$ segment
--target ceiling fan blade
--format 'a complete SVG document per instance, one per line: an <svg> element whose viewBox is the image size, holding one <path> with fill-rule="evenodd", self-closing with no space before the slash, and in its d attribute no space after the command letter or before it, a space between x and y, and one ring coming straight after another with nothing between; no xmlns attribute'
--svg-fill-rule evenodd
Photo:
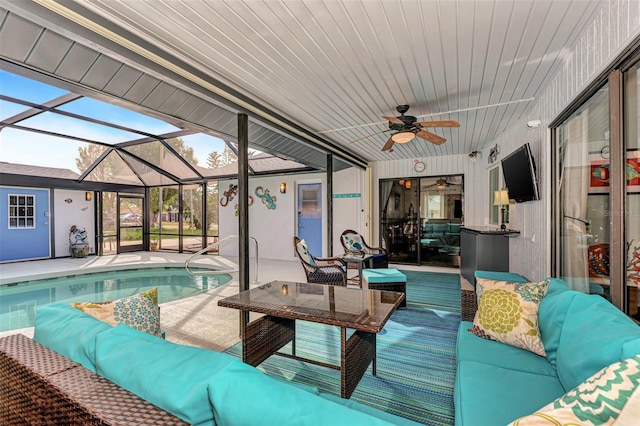
<svg viewBox="0 0 640 426"><path fill-rule="evenodd" d="M362 137L349 142L351 144L362 140L379 134L391 131L391 129L386 129L381 131L373 133L372 133Z"/></svg>
<svg viewBox="0 0 640 426"><path fill-rule="evenodd" d="M390 137L385 144L381 150L384 151L386 151L390 149L394 144L394 140L393 142L392 137Z"/></svg>
<svg viewBox="0 0 640 426"><path fill-rule="evenodd" d="M383 118L384 118L390 122L395 124L399 124L403 125L404 123L403 121L396 117L388 116L383 116Z"/></svg>
<svg viewBox="0 0 640 426"><path fill-rule="evenodd" d="M422 127L460 127L460 123L456 121L450 120L443 120L445 121L439 121L421 122L417 123Z"/></svg>
<svg viewBox="0 0 640 426"><path fill-rule="evenodd" d="M417 137L421 138L430 142L436 145L440 145L445 143L446 139L437 135L432 133L425 130L421 130L416 133Z"/></svg>

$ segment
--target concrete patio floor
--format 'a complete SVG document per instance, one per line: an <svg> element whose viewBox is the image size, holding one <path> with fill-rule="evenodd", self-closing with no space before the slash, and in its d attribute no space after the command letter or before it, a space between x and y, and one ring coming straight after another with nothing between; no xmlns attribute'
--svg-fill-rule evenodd
<svg viewBox="0 0 640 426"><path fill-rule="evenodd" d="M239 342L239 312L233 309L218 307L217 301L239 292L239 277L237 272L233 272L231 281L220 287L211 289L204 293L176 301L161 304L161 326L165 330L167 341L221 351ZM110 271L119 269L172 266L183 266L189 254L154 252L137 252L110 256L93 256L85 258L68 258L20 262L0 265L0 285L82 273ZM302 267L297 259L289 261L260 259L258 266L258 282L250 282L252 287L276 280L299 282L305 282L306 278ZM237 269L238 258L215 256L203 256L198 258L197 264L211 265L224 270ZM389 265L400 269L452 273L459 273L459 269L406 265ZM33 337L33 327L23 329L0 332L0 336L18 333ZM254 281L255 273L253 258L250 262L250 281Z"/></svg>

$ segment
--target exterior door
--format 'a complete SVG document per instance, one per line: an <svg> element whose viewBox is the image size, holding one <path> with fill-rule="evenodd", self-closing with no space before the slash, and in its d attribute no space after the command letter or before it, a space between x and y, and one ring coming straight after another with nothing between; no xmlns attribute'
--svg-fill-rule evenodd
<svg viewBox="0 0 640 426"><path fill-rule="evenodd" d="M120 195L118 204L119 210L119 228L118 253L143 250L143 223L144 213L143 209L144 201L144 197L126 196Z"/></svg>
<svg viewBox="0 0 640 426"><path fill-rule="evenodd" d="M323 253L322 248L322 207L321 196L322 192L320 183L312 184L298 184L298 203L297 207L298 225L298 237L306 241L312 255L316 257L322 257Z"/></svg>

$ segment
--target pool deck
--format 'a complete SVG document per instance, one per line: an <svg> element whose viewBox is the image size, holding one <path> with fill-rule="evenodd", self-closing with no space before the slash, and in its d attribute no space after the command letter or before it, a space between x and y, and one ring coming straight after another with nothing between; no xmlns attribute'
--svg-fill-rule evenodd
<svg viewBox="0 0 640 426"><path fill-rule="evenodd" d="M231 272L232 280L227 284L198 295L175 301L161 304L161 326L165 331L167 340L176 343L206 348L221 351L239 342L239 312L233 309L218 307L217 300L239 293L239 278L237 272ZM183 266L189 254L157 252L136 252L132 253L98 257L53 259L0 264L0 285L83 273L111 271L121 269ZM252 287L276 280L299 282L307 282L302 266L296 258L291 261L260 259L258 267L258 282L254 282L255 272L252 258L250 264L250 286ZM215 256L201 256L195 265L209 266L225 270L237 270L238 258ZM389 265L393 267L409 270L456 273L459 269L429 267L409 265ZM33 337L33 327L0 333L0 337L11 334L20 333Z"/></svg>

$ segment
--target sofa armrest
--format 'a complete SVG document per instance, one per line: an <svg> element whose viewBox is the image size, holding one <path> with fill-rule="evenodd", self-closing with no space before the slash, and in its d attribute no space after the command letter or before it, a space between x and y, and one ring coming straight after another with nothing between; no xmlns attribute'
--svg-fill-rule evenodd
<svg viewBox="0 0 640 426"><path fill-rule="evenodd" d="M0 419L9 424L122 425L126 424L149 425L176 425L187 424L176 417L147 402L78 364L21 334L0 338L0 401Z"/></svg>

